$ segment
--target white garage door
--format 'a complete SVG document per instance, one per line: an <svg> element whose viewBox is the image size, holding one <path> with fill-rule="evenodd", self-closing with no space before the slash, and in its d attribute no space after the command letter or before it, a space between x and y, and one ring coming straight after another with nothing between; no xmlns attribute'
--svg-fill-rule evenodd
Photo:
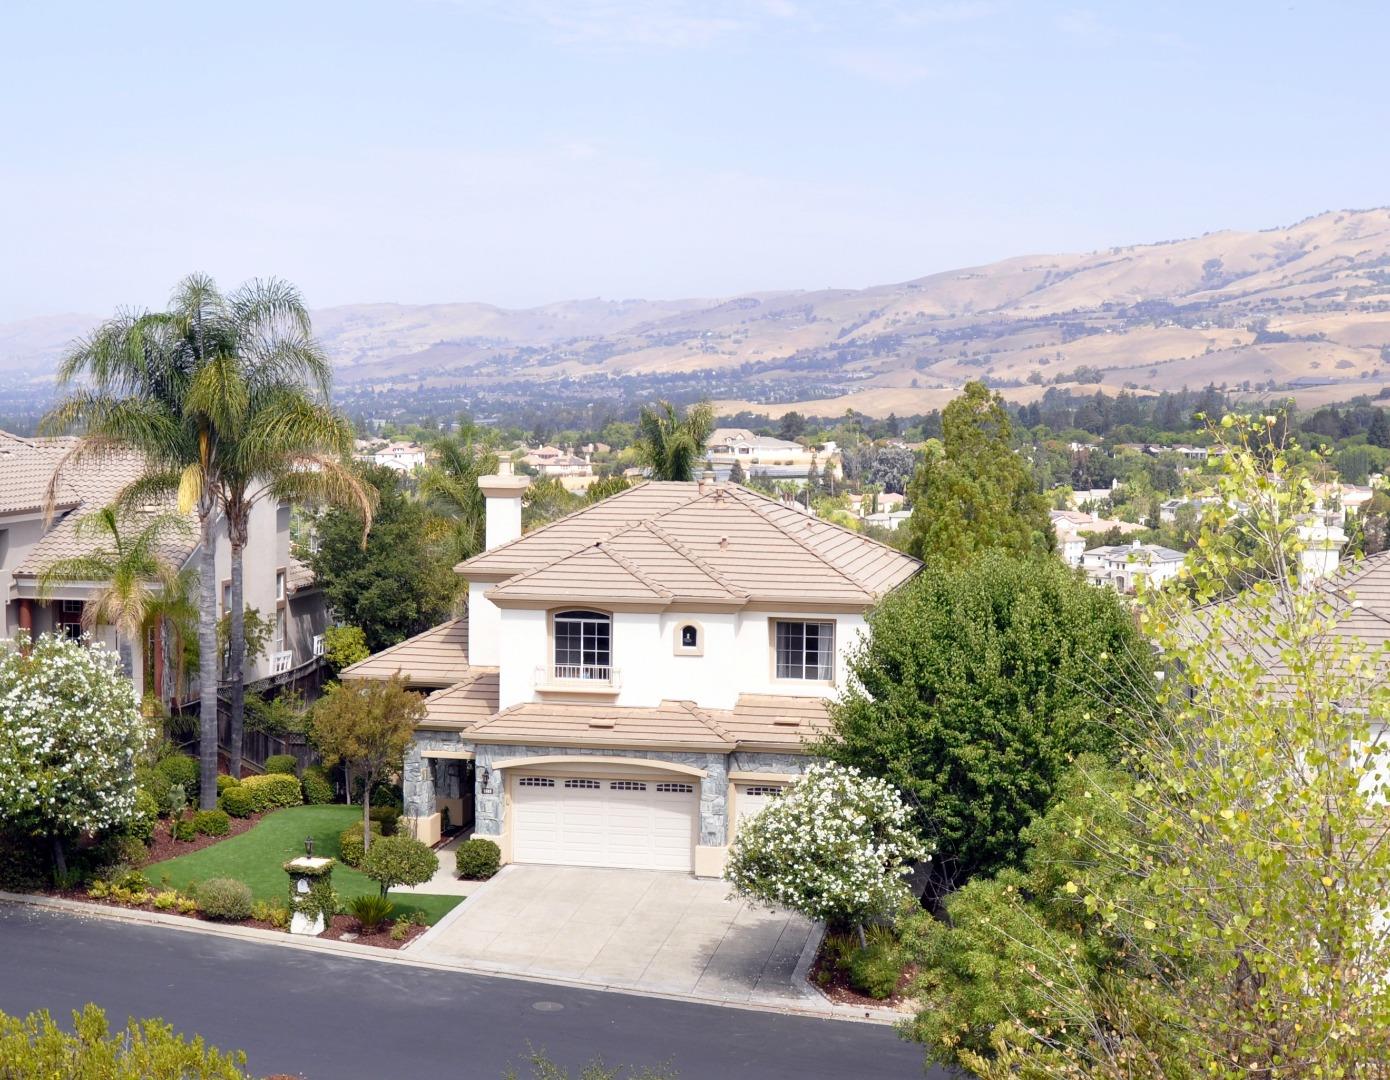
<svg viewBox="0 0 1390 1080"><path fill-rule="evenodd" d="M735 818L736 826L746 818L757 814L770 802L781 795L784 789L783 784L737 784L735 788Z"/></svg>
<svg viewBox="0 0 1390 1080"><path fill-rule="evenodd" d="M698 791L694 782L633 778L533 775L514 777L512 784L513 844L515 861L590 866L692 871Z"/></svg>

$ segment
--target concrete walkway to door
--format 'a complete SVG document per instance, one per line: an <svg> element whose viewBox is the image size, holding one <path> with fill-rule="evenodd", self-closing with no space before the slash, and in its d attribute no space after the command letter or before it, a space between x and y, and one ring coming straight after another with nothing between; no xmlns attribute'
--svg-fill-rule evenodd
<svg viewBox="0 0 1390 1080"><path fill-rule="evenodd" d="M527 865L508 866L410 948L412 955L453 959L503 972L726 1001L809 1007L825 1000L807 986L797 965L812 944L813 924L798 916L755 908L740 900L730 900L728 883L664 872Z"/></svg>

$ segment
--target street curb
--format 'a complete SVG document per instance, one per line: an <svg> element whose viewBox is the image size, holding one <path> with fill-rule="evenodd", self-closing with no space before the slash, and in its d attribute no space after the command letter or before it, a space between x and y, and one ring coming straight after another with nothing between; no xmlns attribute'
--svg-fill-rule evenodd
<svg viewBox="0 0 1390 1080"><path fill-rule="evenodd" d="M292 936L285 932L221 924L163 913L105 905L34 894L22 894L0 890L0 901L74 915L151 926L345 958L431 970L583 990L831 1020L890 1025L905 1018L899 1014L885 1015L885 1010L851 1009L828 1002L817 1007L754 1001L740 1001L528 975L489 966L452 961L433 960L349 942Z"/></svg>

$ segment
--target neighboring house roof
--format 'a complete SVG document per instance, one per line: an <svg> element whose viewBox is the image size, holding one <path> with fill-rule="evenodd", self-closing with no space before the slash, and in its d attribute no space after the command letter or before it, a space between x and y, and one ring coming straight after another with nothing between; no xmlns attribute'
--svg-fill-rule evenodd
<svg viewBox="0 0 1390 1080"><path fill-rule="evenodd" d="M459 618L436 626L343 669L339 678L388 679L399 673L407 676L413 686L432 688L449 687L469 677L476 669L470 669L468 661L468 627L466 618Z"/></svg>
<svg viewBox="0 0 1390 1080"><path fill-rule="evenodd" d="M803 453L809 452L799 443L773 437L755 435L750 429L734 428L717 428L712 431L706 441L706 448L717 449L733 445L744 445L772 451L793 451Z"/></svg>
<svg viewBox="0 0 1390 1080"><path fill-rule="evenodd" d="M0 430L0 514L40 511L44 508L48 486L54 467L68 448L66 441L52 440L30 440ZM56 509L72 509L81 499L69 484L63 483L57 494Z"/></svg>
<svg viewBox="0 0 1390 1080"><path fill-rule="evenodd" d="M82 518L111 503L129 485L145 473L144 459L138 454L126 451L115 452L83 460L81 464L63 469L63 487L71 489L78 502L69 505L68 512L54 523L13 572L16 577L36 577L56 561L89 555L109 545L109 538L99 535L79 536L77 526ZM185 536L171 532L165 534L157 552L174 563L182 563L196 547L198 538L190 516L190 528ZM49 452L48 477L58 463L62 455L71 446L63 446L58 453ZM173 508L171 500L154 508L159 512L171 512ZM123 523L123 529L138 528L138 522Z"/></svg>
<svg viewBox="0 0 1390 1080"><path fill-rule="evenodd" d="M733 484L712 484L703 493L695 484L654 482L636 487L464 563L457 569L472 580L502 580L488 595L496 602L522 604L556 599L665 606L677 602L739 607L752 603L866 606L913 575L922 564L904 553Z"/></svg>
<svg viewBox="0 0 1390 1080"><path fill-rule="evenodd" d="M1161 545L1151 544L1123 544L1119 545L1109 545L1088 549L1085 555L1112 560L1146 564L1156 562L1181 562L1186 558L1184 553Z"/></svg>
<svg viewBox="0 0 1390 1080"><path fill-rule="evenodd" d="M497 712L499 701L499 673L497 668L473 668L468 677L452 686L432 693L426 699L427 717L422 726L427 728L450 729L456 730L470 728L481 723Z"/></svg>
<svg viewBox="0 0 1390 1080"><path fill-rule="evenodd" d="M312 568L291 554L288 559L286 578L286 587L289 593L293 594L310 590L317 585Z"/></svg>

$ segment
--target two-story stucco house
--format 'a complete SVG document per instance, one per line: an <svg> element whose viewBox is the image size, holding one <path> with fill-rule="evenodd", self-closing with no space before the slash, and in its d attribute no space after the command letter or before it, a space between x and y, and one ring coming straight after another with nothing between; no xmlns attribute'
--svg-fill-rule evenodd
<svg viewBox="0 0 1390 1080"><path fill-rule="evenodd" d="M444 820L498 843L506 861L665 869L716 877L739 818L761 807L806 767L803 741L827 724L826 703L845 682L847 654L863 631L867 608L918 571L920 563L902 553L730 483L646 482L524 536L520 509L527 478L510 475L505 462L500 473L479 481L487 497L487 550L456 568L468 581L468 613L344 670L344 678L386 678L399 671L428 694L428 716L417 732L403 773L406 814L418 837L433 842Z"/></svg>
<svg viewBox="0 0 1390 1080"><path fill-rule="evenodd" d="M65 581L46 589L41 586L42 573L56 562L109 550L110 538L82 533L77 523L110 503L144 471L142 461L134 454L116 453L64 470L50 515L45 513L48 486L55 470L73 444L71 439L31 439L0 432L0 638L12 638L17 632L81 634L84 607L101 582ZM267 654L247 660L246 678L254 680L310 662L322 652L322 636L328 620L326 606L309 569L291 553L289 505L262 501L253 508L244 558L244 600L273 623ZM163 698L174 683L157 633L152 629L147 640L127 640L110 627L96 627L93 636L118 652L138 691L150 690ZM198 565L197 521L190 514L187 534L168 534L161 554L176 566ZM216 525L219 615L226 612L230 597L231 550L224 525ZM139 514L122 523L131 533L142 527Z"/></svg>

